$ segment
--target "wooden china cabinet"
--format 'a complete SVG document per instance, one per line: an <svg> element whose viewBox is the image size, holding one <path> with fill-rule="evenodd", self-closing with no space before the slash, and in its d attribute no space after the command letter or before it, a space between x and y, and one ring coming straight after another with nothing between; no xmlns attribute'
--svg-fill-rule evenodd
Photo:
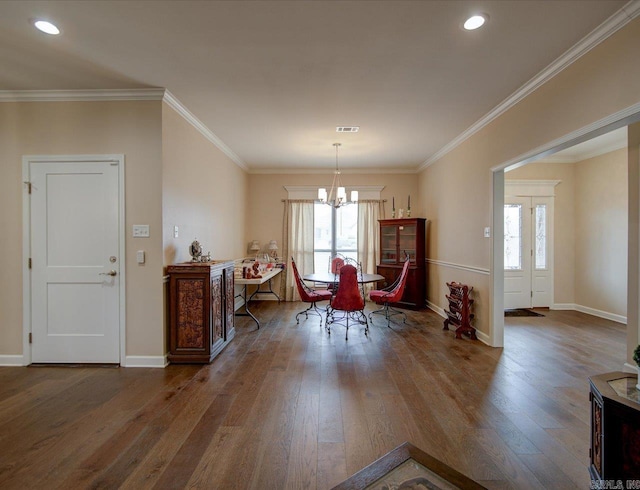
<svg viewBox="0 0 640 490"><path fill-rule="evenodd" d="M167 267L169 278L169 310L168 343L169 349L168 360L173 363L208 363L235 337L234 318L234 261L211 261L213 262L196 263L192 262L172 265Z"/></svg>
<svg viewBox="0 0 640 490"><path fill-rule="evenodd" d="M425 307L426 293L425 239L425 218L406 218L404 219L393 219L379 220L380 226L380 263L377 268L377 272L385 277L384 287L391 285L400 275L405 259L405 253L409 255L411 261L408 273L407 283L401 300L397 305L403 307L420 309Z"/></svg>

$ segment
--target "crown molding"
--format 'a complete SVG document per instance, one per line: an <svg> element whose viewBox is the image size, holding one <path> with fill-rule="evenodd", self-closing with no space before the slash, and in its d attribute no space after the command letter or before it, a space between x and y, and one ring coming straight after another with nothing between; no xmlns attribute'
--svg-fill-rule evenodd
<svg viewBox="0 0 640 490"><path fill-rule="evenodd" d="M22 90L14 91L0 90L0 102L54 102L77 101L120 101L143 100L162 100L165 92L164 88L152 88L148 89L118 89L96 90L92 89L76 90Z"/></svg>
<svg viewBox="0 0 640 490"><path fill-rule="evenodd" d="M422 163L417 170L422 171L440 159L495 119L510 109L545 83L554 77L596 46L626 25L640 14L640 0L632 0L610 17L576 44L489 112L466 130Z"/></svg>
<svg viewBox="0 0 640 490"><path fill-rule="evenodd" d="M317 169L303 168L267 168L261 169L257 168L253 168L248 171L249 174L257 175L264 174L284 174L288 175L295 174L320 175L332 174L335 172L335 168L328 168ZM370 169L346 168L341 168L340 171L342 176L349 175L384 174L417 174L418 172L415 168L411 169L407 168L376 168Z"/></svg>
<svg viewBox="0 0 640 490"><path fill-rule="evenodd" d="M169 90L165 90L164 93L163 101L180 115L228 157L241 168L248 172L249 169L245 162L223 142L203 123L180 102Z"/></svg>
<svg viewBox="0 0 640 490"><path fill-rule="evenodd" d="M78 90L38 90L6 91L0 90L0 102L65 102L80 101L84 102L91 101L163 101L180 115L243 170L249 170L244 161L225 144L203 123L192 113L172 94L164 88L151 88L149 89L116 89L96 90L92 89Z"/></svg>

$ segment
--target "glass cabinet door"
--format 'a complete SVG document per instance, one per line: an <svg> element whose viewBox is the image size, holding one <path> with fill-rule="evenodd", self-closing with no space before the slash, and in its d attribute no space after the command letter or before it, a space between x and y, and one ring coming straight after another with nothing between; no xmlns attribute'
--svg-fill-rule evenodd
<svg viewBox="0 0 640 490"><path fill-rule="evenodd" d="M416 263L416 225L402 225L398 227L399 249L398 263L403 263L405 259L405 252L408 254L412 263Z"/></svg>
<svg viewBox="0 0 640 490"><path fill-rule="evenodd" d="M397 248L397 238L396 234L397 228L396 226L389 226L383 225L381 228L381 264L396 264L398 259Z"/></svg>

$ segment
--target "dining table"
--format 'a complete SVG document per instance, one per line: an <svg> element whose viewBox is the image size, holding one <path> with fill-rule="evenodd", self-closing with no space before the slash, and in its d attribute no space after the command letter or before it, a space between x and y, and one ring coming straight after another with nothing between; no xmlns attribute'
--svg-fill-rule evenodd
<svg viewBox="0 0 640 490"><path fill-rule="evenodd" d="M335 274L327 271L328 272L316 272L303 275L303 280L321 283L332 284L339 282L339 274ZM385 277L379 274L371 273L358 273L358 283L371 283L385 280Z"/></svg>

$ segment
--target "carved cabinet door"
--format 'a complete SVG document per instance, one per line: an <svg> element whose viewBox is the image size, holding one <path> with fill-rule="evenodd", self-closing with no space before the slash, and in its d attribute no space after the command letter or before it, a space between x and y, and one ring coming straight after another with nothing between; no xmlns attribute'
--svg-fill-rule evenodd
<svg viewBox="0 0 640 490"><path fill-rule="evenodd" d="M224 330L224 319L223 296L223 277L221 273L213 273L211 279L211 317L212 321L211 344L212 350L218 342L224 342L225 335Z"/></svg>
<svg viewBox="0 0 640 490"><path fill-rule="evenodd" d="M225 341L234 334L235 309L234 302L234 268L231 267L224 270L224 297L225 307L224 309L226 317L225 328Z"/></svg>

